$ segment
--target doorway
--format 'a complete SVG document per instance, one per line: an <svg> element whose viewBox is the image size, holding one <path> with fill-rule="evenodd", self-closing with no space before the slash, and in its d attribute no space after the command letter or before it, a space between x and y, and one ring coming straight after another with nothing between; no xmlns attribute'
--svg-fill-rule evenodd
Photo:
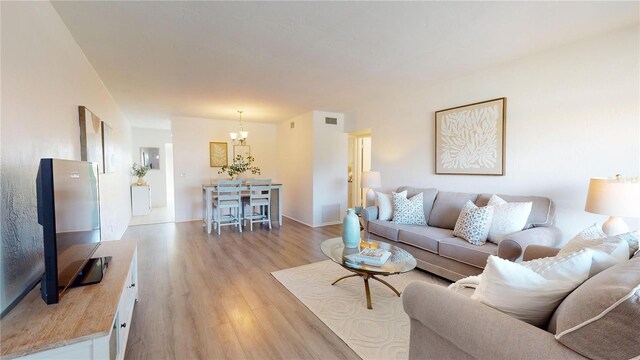
<svg viewBox="0 0 640 360"><path fill-rule="evenodd" d="M364 206L364 200L367 189L361 187L361 183L362 173L371 170L371 130L365 130L363 131L349 133L349 140L348 147L349 151L348 158L348 171L349 175L348 194L348 207L351 208Z"/></svg>

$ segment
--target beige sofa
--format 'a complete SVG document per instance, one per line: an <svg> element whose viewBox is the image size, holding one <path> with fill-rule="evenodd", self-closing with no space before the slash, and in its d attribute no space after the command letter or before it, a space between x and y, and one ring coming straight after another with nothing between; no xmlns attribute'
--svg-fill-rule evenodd
<svg viewBox="0 0 640 360"><path fill-rule="evenodd" d="M562 233L554 226L555 208L552 200L546 197L498 195L508 202L532 201L532 210L524 230L509 235L497 245L489 242L481 246L473 245L464 240L453 235L453 230L460 211L468 199L478 206L486 206L492 194L482 194L440 191L432 188L424 189L403 186L398 188L397 192L407 190L407 197L423 192L423 207L428 226L404 225L378 219L378 207L372 206L362 210L365 238L392 241L397 246L409 251L417 260L417 267L443 277L454 281L467 276L476 275L482 272L490 254L514 261L521 259L525 248L531 244L555 246L560 239Z"/></svg>
<svg viewBox="0 0 640 360"><path fill-rule="evenodd" d="M412 282L405 289L402 296L405 312L409 315L411 322L409 359L416 359L607 359L627 359L640 357L640 253L631 259L605 270L586 281L565 298L555 312L546 328L538 328L469 298L474 290L458 293L444 287L423 282ZM558 249L531 246L526 250L525 259L556 255ZM633 294L625 299L623 294ZM563 334L556 340L556 333Z"/></svg>

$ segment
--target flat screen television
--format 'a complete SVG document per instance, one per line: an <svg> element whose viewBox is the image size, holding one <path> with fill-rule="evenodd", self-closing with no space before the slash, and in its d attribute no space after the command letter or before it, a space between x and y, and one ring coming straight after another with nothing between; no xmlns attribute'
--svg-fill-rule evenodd
<svg viewBox="0 0 640 360"><path fill-rule="evenodd" d="M66 290L78 280L78 276L85 270L91 257L99 245L101 236L99 198L98 189L98 164L89 162L53 159L41 159L36 181L38 210L38 221L43 227L43 238L45 271L41 281L41 295L46 304L55 304Z"/></svg>

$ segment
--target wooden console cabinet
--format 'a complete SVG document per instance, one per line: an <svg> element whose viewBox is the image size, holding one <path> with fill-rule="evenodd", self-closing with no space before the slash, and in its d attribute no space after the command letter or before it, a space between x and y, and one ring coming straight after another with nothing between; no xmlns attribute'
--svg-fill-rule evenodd
<svg viewBox="0 0 640 360"><path fill-rule="evenodd" d="M39 284L13 309L0 322L2 341L0 345L0 358L5 359L89 359L122 360L124 356L134 306L137 301L139 285L137 279L137 242L129 240L102 242L94 256L113 256L103 279L99 284L70 289L61 298L58 304L46 305L39 295Z"/></svg>

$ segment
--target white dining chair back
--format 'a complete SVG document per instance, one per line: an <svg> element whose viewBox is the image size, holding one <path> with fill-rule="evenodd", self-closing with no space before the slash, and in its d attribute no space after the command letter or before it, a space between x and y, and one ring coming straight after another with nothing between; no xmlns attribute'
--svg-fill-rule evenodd
<svg viewBox="0 0 640 360"><path fill-rule="evenodd" d="M248 182L249 195L244 197L244 202L243 206L245 213L244 220L249 222L251 231L253 231L253 223L267 223L270 229L272 228L271 219L271 189L272 179L250 179ZM247 206L249 207L247 212Z"/></svg>
<svg viewBox="0 0 640 360"><path fill-rule="evenodd" d="M212 201L213 207L213 217L214 224L218 231L218 236L221 232L221 226L232 225L237 226L240 232L242 232L242 208L241 191L242 181L238 180L218 180L217 183L216 189L213 193L213 197ZM229 210L228 214L223 214L221 210Z"/></svg>

